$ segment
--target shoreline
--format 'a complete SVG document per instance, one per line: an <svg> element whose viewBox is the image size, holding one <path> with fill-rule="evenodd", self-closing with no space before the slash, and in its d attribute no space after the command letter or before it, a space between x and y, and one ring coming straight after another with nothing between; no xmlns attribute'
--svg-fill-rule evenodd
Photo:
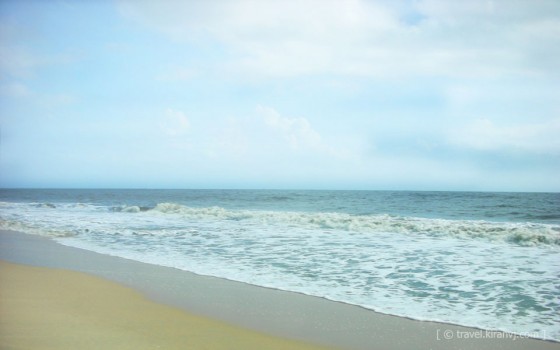
<svg viewBox="0 0 560 350"><path fill-rule="evenodd" d="M560 349L560 342L510 336L506 333L428 321L422 321L379 313L362 307L304 294L262 287L220 278L200 275L176 269L143 263L62 245L48 238L10 231L0 231L0 259L19 264L77 271L118 283L139 292L149 300L197 315L277 337L344 349L369 349L373 348L392 349L424 348L443 349L453 348L474 349L491 349L503 347L510 349Z"/></svg>

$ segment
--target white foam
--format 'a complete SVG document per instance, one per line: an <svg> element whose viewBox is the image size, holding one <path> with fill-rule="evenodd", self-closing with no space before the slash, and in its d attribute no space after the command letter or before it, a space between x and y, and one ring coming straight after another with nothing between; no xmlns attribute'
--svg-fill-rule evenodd
<svg viewBox="0 0 560 350"><path fill-rule="evenodd" d="M88 205L60 205L52 206L0 204L1 227L54 236L62 243L112 255L273 288L288 290L363 306L381 312L420 319L442 321L489 329L498 329L514 332L542 332L548 337L560 340L560 316L558 300L558 273L560 269L560 250L554 240L558 228L551 225L409 218L384 215L354 215L339 213L319 213L230 210L218 207L194 208L172 203L163 203L147 211L128 206L119 211ZM512 240L517 234L524 238L546 236L549 241L537 238L528 245L525 240Z"/></svg>
<svg viewBox="0 0 560 350"><path fill-rule="evenodd" d="M434 236L443 236L447 235L462 238L479 238L491 240L502 240L523 245L535 245L544 244L560 246L560 226L556 225L529 223L508 223L468 220L456 220L432 219L383 215L354 215L342 213L321 213L270 211L228 210L220 207L200 208L189 207L173 203L160 203L152 210L156 212L177 215L189 219L228 220L241 220L254 221L262 223L298 226L305 228L314 228L340 230L365 233L391 232L416 235L423 234Z"/></svg>

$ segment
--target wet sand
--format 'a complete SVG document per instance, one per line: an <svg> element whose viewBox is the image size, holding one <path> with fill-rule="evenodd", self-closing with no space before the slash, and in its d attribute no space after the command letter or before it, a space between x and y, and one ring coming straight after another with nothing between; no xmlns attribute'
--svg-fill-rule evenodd
<svg viewBox="0 0 560 350"><path fill-rule="evenodd" d="M218 278L202 276L180 270L137 262L61 245L47 238L8 231L0 231L0 259L17 265L3 264L0 271L1 301L0 336L2 348L30 348L47 349L82 348L133 349L152 348L173 349L177 348L240 349L312 348L308 344L348 349L560 349L560 343L489 333L477 329L433 322L424 322L377 313L363 308L305 295L260 287ZM24 340L28 346L15 346Z"/></svg>

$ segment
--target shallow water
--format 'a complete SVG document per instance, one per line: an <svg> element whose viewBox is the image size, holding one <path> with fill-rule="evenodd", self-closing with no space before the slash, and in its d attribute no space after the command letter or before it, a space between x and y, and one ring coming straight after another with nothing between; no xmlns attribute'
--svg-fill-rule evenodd
<svg viewBox="0 0 560 350"><path fill-rule="evenodd" d="M340 191L160 190L0 190L0 218L2 227L53 237L61 243L98 252L263 286L305 293L361 306L381 312L418 319L440 321L512 332L537 334L542 338L560 339L560 194L508 193Z"/></svg>

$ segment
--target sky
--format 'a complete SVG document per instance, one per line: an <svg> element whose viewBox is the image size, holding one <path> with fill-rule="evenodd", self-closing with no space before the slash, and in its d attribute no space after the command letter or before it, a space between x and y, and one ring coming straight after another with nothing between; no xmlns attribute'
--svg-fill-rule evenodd
<svg viewBox="0 0 560 350"><path fill-rule="evenodd" d="M560 191L560 0L297 0L75 1L0 1L0 187L356 189L385 190L535 191Z"/></svg>

